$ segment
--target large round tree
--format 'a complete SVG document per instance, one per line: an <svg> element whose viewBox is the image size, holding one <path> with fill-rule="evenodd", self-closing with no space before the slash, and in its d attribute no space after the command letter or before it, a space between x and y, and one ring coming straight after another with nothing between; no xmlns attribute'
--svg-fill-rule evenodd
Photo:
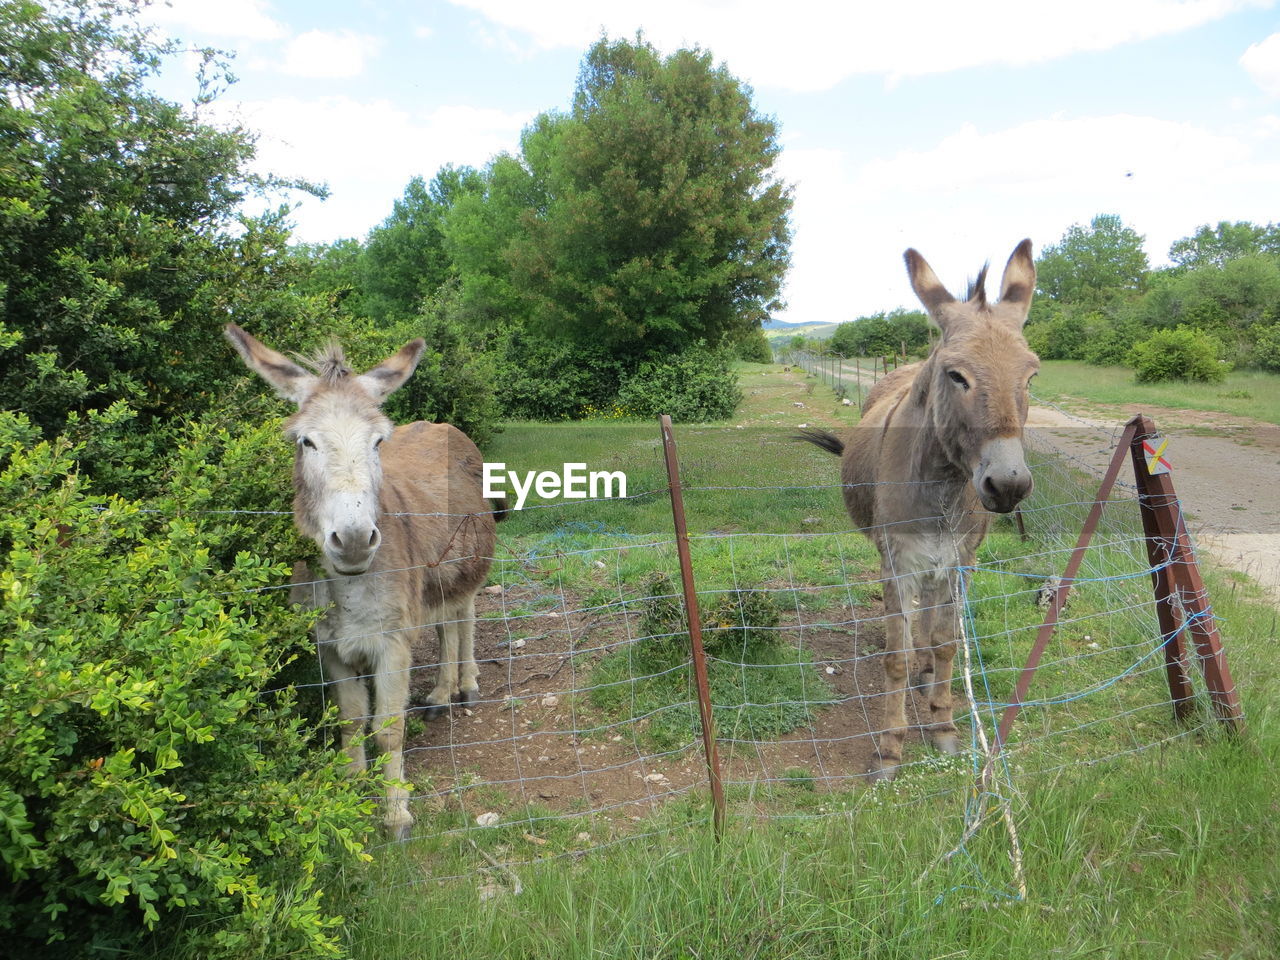
<svg viewBox="0 0 1280 960"><path fill-rule="evenodd" d="M570 113L544 115L527 131L522 144L523 162L539 185L546 202L525 212L522 231L506 249L513 282L525 295L532 325L545 332L608 347L613 354L634 356L678 350L701 339L711 343L743 335L781 305L778 294L789 259L791 193L773 169L779 154L776 123L753 108L750 90L705 51L682 49L665 58L639 37L635 42L601 39L586 53Z"/></svg>

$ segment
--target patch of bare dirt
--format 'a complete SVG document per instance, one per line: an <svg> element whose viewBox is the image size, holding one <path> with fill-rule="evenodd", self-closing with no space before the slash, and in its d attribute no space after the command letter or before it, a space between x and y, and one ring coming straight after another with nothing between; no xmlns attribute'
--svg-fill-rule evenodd
<svg viewBox="0 0 1280 960"><path fill-rule="evenodd" d="M643 725L617 725L592 704L589 694L592 667L611 645L626 642L629 633L622 613L553 612L521 621L533 635L516 648L503 619L481 619L476 632L476 658L480 666L481 700L427 721L424 729L406 743L407 775L439 797L480 783L484 792L468 799L466 789L459 794L472 814L527 802L559 811L601 811L616 818L640 816L670 797L708 784L700 741L678 752L660 757L643 736ZM722 736L718 746L726 784L779 780L790 772L803 771L817 790L830 789L862 780L870 768L875 744L869 731L880 729L883 633L874 611L860 610L856 629L832 629L825 621L795 624L790 636L809 653L815 670L828 678L838 701L816 710L815 722L768 743L744 743ZM413 681L413 703L422 703L434 682L434 670L420 670ZM479 616L501 612L498 598L482 594L476 607ZM928 709L922 699L912 699L908 721L918 723ZM921 754L918 731L908 734L908 760ZM418 652L418 662L435 662L435 641ZM510 590L504 601L508 608L521 602L520 590ZM814 621L828 614L806 614Z"/></svg>

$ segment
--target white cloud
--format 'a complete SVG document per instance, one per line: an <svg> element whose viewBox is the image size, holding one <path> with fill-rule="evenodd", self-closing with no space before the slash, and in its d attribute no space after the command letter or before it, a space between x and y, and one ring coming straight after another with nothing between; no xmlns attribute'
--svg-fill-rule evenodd
<svg viewBox="0 0 1280 960"><path fill-rule="evenodd" d="M255 168L260 172L299 177L335 185L334 193L324 202L307 198L295 216L297 240L316 242L361 235L384 218L413 175L429 178L444 164L483 166L497 152L517 149L520 130L533 118L524 114L459 106L443 106L424 114L413 114L386 100L360 101L342 95L311 100L284 98L218 106L218 120L239 123L260 132Z"/></svg>
<svg viewBox="0 0 1280 960"><path fill-rule="evenodd" d="M991 64L1023 64L1059 58L1080 51L1095 51L1199 26L1242 8L1271 6L1274 0L1077 0L1071 3L1028 4L1019 0L922 0L898 4L833 3L828 0L793 0L782 8L772 0L650 0L643 4L602 4L595 0L451 0L541 48L587 46L605 29L612 36L628 37L641 27L650 41L664 50L700 42L752 84L802 91L822 90L857 74L881 75L890 80Z"/></svg>
<svg viewBox="0 0 1280 960"><path fill-rule="evenodd" d="M1275 33L1260 42L1250 46L1240 58L1240 63L1259 87L1270 96L1280 97L1280 33Z"/></svg>
<svg viewBox="0 0 1280 960"><path fill-rule="evenodd" d="M243 40L272 40L282 38L287 32L285 26L270 17L267 12L269 5L265 0L218 0L217 4L205 0L168 0L148 8L147 15L157 24L179 34L185 31L198 35L197 39L209 37Z"/></svg>
<svg viewBox="0 0 1280 960"><path fill-rule="evenodd" d="M1144 236L1151 263L1164 263L1170 243L1206 222L1258 219L1257 199L1280 181L1280 159L1257 160L1248 142L1182 123L1141 116L1046 119L987 134L967 124L925 151L905 151L854 166L840 152L784 149L781 162L784 178L796 182L794 266L788 287L788 319L796 321L843 320L880 309L915 305L900 258L905 247L919 248L949 286L957 289L989 258L996 275L1017 242L1030 235L1037 249L1057 241L1072 223L1086 223L1097 213L1114 213Z"/></svg>
<svg viewBox="0 0 1280 960"><path fill-rule="evenodd" d="M312 30L291 39L285 48L281 71L290 75L309 78L347 78L357 76L363 72L365 59L378 51L381 42L376 38L347 31L332 32Z"/></svg>

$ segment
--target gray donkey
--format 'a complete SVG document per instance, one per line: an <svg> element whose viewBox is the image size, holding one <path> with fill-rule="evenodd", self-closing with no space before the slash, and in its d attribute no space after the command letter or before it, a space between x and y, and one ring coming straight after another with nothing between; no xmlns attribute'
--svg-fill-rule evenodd
<svg viewBox="0 0 1280 960"><path fill-rule="evenodd" d="M372 718L376 744L390 756L383 772L388 781L384 822L389 837L405 839L412 824L407 791L402 787L404 716L408 704L412 638L434 624L441 640L439 677L427 705L444 710L455 697L469 702L478 696L478 671L473 655L474 596L487 577L495 544L495 513L482 494L482 456L470 439L451 425L420 422L394 427L379 406L412 375L426 345L417 338L381 364L359 376L348 368L340 347L333 343L308 370L264 345L233 323L224 332L247 365L299 408L285 423L285 434L295 442L294 515L298 529L318 543L329 579L295 586L292 595L312 607L329 609L317 627L317 642L326 679L333 682L342 725L341 740L354 772L365 768L364 742L356 739ZM365 678L372 679L374 708L371 716ZM298 565L294 579L310 579L303 565Z"/></svg>
<svg viewBox="0 0 1280 960"><path fill-rule="evenodd" d="M958 633L956 600L963 569L972 565L993 513L1010 513L1032 490L1032 478L1023 454L1022 433L1028 411L1029 383L1040 363L1022 335L1036 281L1030 239L1021 242L1005 266L998 303L986 301L984 267L962 302L951 296L918 251L907 249L905 259L912 287L943 335L926 360L897 368L870 391L862 419L846 442L825 431L805 431L803 438L842 458L841 473L845 505L854 523L874 542L881 556L886 634L884 713L872 776L892 780L902 760L909 661L914 647L917 656L919 685L927 697L931 717L924 731L936 749L951 755L959 751L950 683Z"/></svg>

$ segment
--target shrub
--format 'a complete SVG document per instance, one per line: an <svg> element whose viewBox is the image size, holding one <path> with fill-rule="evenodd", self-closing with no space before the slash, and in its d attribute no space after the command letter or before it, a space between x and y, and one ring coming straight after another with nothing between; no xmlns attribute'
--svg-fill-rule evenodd
<svg viewBox="0 0 1280 960"><path fill-rule="evenodd" d="M579 419L588 414L589 409L612 409L623 371L623 363L599 346L588 346L536 337L519 328L510 328L502 332L496 347L498 355L498 400L505 416L512 419L555 421Z"/></svg>
<svg viewBox="0 0 1280 960"><path fill-rule="evenodd" d="M370 340L375 352L364 362L375 364L414 337L424 337L427 347L414 374L405 385L387 400L384 409L395 422L429 421L450 423L464 432L479 446L485 445L497 431L501 408L498 398L498 363L494 355L478 346L459 318L459 296L456 284L448 283L424 300L416 316L375 331Z"/></svg>
<svg viewBox="0 0 1280 960"><path fill-rule="evenodd" d="M164 468L169 487L150 502L97 494L75 467L80 448L63 438L38 443L38 430L20 415L0 413L0 552L0 689L0 821L0 921L16 951L38 955L45 945L58 956L132 952L163 924L165 944L204 957L338 955L334 918L322 905L323 890L343 865L358 857L372 811L362 796L376 791L367 779L345 777L341 755L312 747L310 725L297 714L287 689L268 696L282 667L309 646L306 618L285 609L283 591L263 590L283 580L287 571L259 553L284 551L288 517L246 518L205 511L205 504L234 505L242 472L250 489L278 468L273 425L234 435L216 424L203 424Z"/></svg>
<svg viewBox="0 0 1280 960"><path fill-rule="evenodd" d="M1255 359L1258 365L1264 369L1275 372L1280 372L1280 323L1276 323L1262 331L1259 335L1255 352Z"/></svg>
<svg viewBox="0 0 1280 960"><path fill-rule="evenodd" d="M1219 349L1217 342L1202 331L1180 326L1174 329L1157 331L1148 338L1132 347L1127 357L1128 365L1134 368L1138 382L1152 382L1177 379L1206 382L1220 382L1225 379L1229 366L1218 359Z"/></svg>
<svg viewBox="0 0 1280 960"><path fill-rule="evenodd" d="M781 618L769 591L749 589L722 594L704 610L703 638L716 726L724 736L776 737L812 721L815 706L830 701L831 688L802 651L793 646L777 628ZM602 658L593 670L591 700L611 715L637 722L645 737L664 750L688 744L699 729L698 712L686 671L679 668L690 661L690 643L682 600L672 579L659 573L646 583L647 597L640 602L637 641Z"/></svg>
<svg viewBox="0 0 1280 960"><path fill-rule="evenodd" d="M1091 313L1085 319L1085 339L1080 351L1080 359L1094 365L1123 365L1133 345L1146 337L1150 331L1133 318L1123 314Z"/></svg>
<svg viewBox="0 0 1280 960"><path fill-rule="evenodd" d="M773 352L767 338L762 330L757 329L736 343L734 350L737 358L746 362L773 363Z"/></svg>
<svg viewBox="0 0 1280 960"><path fill-rule="evenodd" d="M736 375L730 367L731 357L726 350L708 350L703 344L669 358L644 362L624 380L618 391L617 403L638 417L653 417L668 413L674 421L689 423L722 420L731 416L742 398Z"/></svg>
<svg viewBox="0 0 1280 960"><path fill-rule="evenodd" d="M1087 337L1083 313L1048 301L1041 305L1036 316L1026 325L1025 334L1029 347L1043 360L1055 360L1082 359Z"/></svg>

